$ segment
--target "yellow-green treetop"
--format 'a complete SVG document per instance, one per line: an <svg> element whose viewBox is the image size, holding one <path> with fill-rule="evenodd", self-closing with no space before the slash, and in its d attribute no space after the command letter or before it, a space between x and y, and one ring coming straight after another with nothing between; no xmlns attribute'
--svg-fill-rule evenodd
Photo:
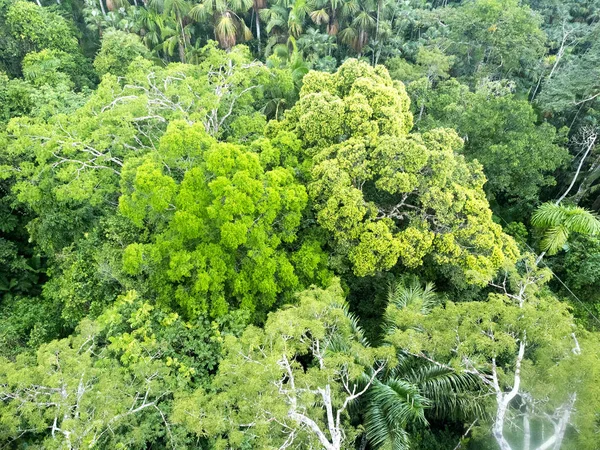
<svg viewBox="0 0 600 450"><path fill-rule="evenodd" d="M468 162L458 153L464 143L452 129L437 129L421 134L410 132L414 119L409 111L410 101L402 84L392 80L384 66L372 67L356 60L349 60L335 73L310 72L305 78L299 101L280 122L273 122L267 126L267 134L272 140L282 133L293 132L302 143L301 155L303 175L309 177L308 191L319 225L328 231L334 240L335 251L348 258L356 275L365 276L381 270L387 270L399 263L409 268L419 267L428 258L446 275L483 285L507 262L514 261L518 252L514 243L493 220L483 189L485 180L480 164Z"/></svg>

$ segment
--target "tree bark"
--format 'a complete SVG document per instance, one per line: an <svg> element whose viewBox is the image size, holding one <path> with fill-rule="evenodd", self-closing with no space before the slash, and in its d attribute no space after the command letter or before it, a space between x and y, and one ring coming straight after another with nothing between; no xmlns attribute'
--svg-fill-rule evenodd
<svg viewBox="0 0 600 450"><path fill-rule="evenodd" d="M585 152L580 161L575 174L568 188L556 202L555 204L559 205L569 193L573 187L579 175L584 162L591 151L594 147L597 139L597 135L595 131L591 131L587 138L587 142L585 143L587 147Z"/></svg>
<svg viewBox="0 0 600 450"><path fill-rule="evenodd" d="M513 386L509 393L504 393L500 387L495 359L493 361L492 372L494 389L496 390L497 406L496 416L493 424L492 433L498 444L501 450L512 450L512 448L504 436L503 432L506 415L510 403L516 396L519 392L521 380L521 366L525 351L526 343L525 335L520 341L519 348L515 365L515 370Z"/></svg>
<svg viewBox="0 0 600 450"><path fill-rule="evenodd" d="M531 431L530 426L529 415L527 411L526 411L523 417L523 427L524 431L523 444L523 450L530 450L531 436Z"/></svg>
<svg viewBox="0 0 600 450"><path fill-rule="evenodd" d="M258 9L255 9L255 22L257 35L258 51L259 55L261 55L261 31L259 13Z"/></svg>

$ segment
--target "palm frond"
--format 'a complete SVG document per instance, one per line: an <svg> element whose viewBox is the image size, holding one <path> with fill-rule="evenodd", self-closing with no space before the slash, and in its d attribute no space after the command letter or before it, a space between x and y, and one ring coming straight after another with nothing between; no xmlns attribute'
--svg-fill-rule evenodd
<svg viewBox="0 0 600 450"><path fill-rule="evenodd" d="M206 3L200 3L191 8L188 14L189 17L198 22L205 20L208 16L209 18L211 14L210 8L206 6Z"/></svg>
<svg viewBox="0 0 600 450"><path fill-rule="evenodd" d="M352 17L356 15L360 10L360 2L357 0L350 0L352 1L347 1L342 4L341 8L341 12L343 16L348 17Z"/></svg>
<svg viewBox="0 0 600 450"><path fill-rule="evenodd" d="M230 14L223 14L219 19L215 27L216 36L219 42L223 48L229 48L235 45L237 29L236 24L233 18Z"/></svg>
<svg viewBox="0 0 600 450"><path fill-rule="evenodd" d="M361 11L352 21L353 25L363 30L367 29L375 25L375 19L365 11Z"/></svg>
<svg viewBox="0 0 600 450"><path fill-rule="evenodd" d="M228 2L231 10L237 13L244 13L248 11L249 9L253 7L253 0L231 0Z"/></svg>
<svg viewBox="0 0 600 450"><path fill-rule="evenodd" d="M339 32L338 35L340 38L342 43L346 44L350 44L356 40L358 36L356 30L350 27L346 27Z"/></svg>
<svg viewBox="0 0 600 450"><path fill-rule="evenodd" d="M424 411L429 405L429 401L422 396L417 386L401 379L393 378L382 382L376 379L367 393L367 408L365 414L365 427L367 437L374 448L379 448L385 445L389 445L393 448L408 448L408 436L405 430L408 423L426 423Z"/></svg>
<svg viewBox="0 0 600 450"><path fill-rule="evenodd" d="M321 10L312 11L308 14L313 22L318 25L324 24L328 22L329 20L329 16L326 10L324 9L319 9Z"/></svg>
<svg viewBox="0 0 600 450"><path fill-rule="evenodd" d="M428 411L429 415L438 419L468 420L474 417L479 417L484 413L481 403L476 400L476 393L482 390L481 380L474 374L467 372L460 372L448 367L416 357L400 355L398 364L390 372L391 377L400 377L418 386L422 395L431 401L431 407Z"/></svg>
<svg viewBox="0 0 600 450"><path fill-rule="evenodd" d="M253 34L251 30L246 24L243 19L238 22L240 23L240 27L243 39L246 41L253 39Z"/></svg>
<svg viewBox="0 0 600 450"><path fill-rule="evenodd" d="M429 311L440 303L440 299L435 292L435 287L433 283L429 282L423 287L417 277L405 277L399 281L391 284L388 293L388 302L396 306L401 309L413 305L420 306L421 310L425 313Z"/></svg>
<svg viewBox="0 0 600 450"><path fill-rule="evenodd" d="M577 207L567 207L567 217L565 221L565 224L569 230L579 233L595 235L600 233L600 220L597 215L583 208Z"/></svg>
<svg viewBox="0 0 600 450"><path fill-rule="evenodd" d="M545 203L538 208L533 215L531 221L534 226L540 228L547 228L551 227L556 226L564 221L565 217L564 208L563 208L552 203Z"/></svg>
<svg viewBox="0 0 600 450"><path fill-rule="evenodd" d="M557 253L564 246L568 239L569 235L569 229L564 225L557 225L559 226L554 226L547 229L541 243L542 250L548 252L549 255L553 255Z"/></svg>
<svg viewBox="0 0 600 450"><path fill-rule="evenodd" d="M566 243L571 232L592 235L600 234L600 220L597 215L581 207L573 206L558 205L551 203L545 203L536 210L532 217L532 224L536 227L544 231L544 235L542 239L541 246L543 251L547 251L551 255L557 253Z"/></svg>
<svg viewBox="0 0 600 450"><path fill-rule="evenodd" d="M395 450L408 450L410 447L409 437L407 432L404 428L400 428L388 423L384 412L376 405L372 405L367 412L366 433L367 437L373 448L378 449L386 446Z"/></svg>

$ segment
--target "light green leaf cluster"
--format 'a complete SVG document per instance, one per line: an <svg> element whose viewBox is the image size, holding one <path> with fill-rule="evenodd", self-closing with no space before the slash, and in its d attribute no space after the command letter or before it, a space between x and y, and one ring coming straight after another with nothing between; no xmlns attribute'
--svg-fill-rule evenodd
<svg viewBox="0 0 600 450"><path fill-rule="evenodd" d="M94 66L99 75L102 76L108 73L118 76L122 76L126 75L128 67L136 57L142 57L150 55L147 49L143 44L138 35L117 30L112 30L105 33L102 38L102 44L100 50L94 60Z"/></svg>
<svg viewBox="0 0 600 450"><path fill-rule="evenodd" d="M268 132L271 137L283 131L293 131L304 145L304 165L310 171L308 188L319 224L333 236L337 252L348 257L357 276L364 276L393 267L398 261L408 268L419 267L427 257L444 270L456 273L470 283L485 284L502 265L516 258L517 251L513 241L502 233L501 227L494 223L483 189L485 179L478 164L468 163L458 153L462 147L462 140L450 129L437 129L423 134L409 133L412 123L408 98L402 84L393 82L384 67L375 67L350 59L334 74L311 72L305 78L299 102L286 115L282 122L270 125Z"/></svg>
<svg viewBox="0 0 600 450"><path fill-rule="evenodd" d="M11 34L31 50L38 51L45 48L52 49L61 50L68 53L74 54L78 53L78 45L73 26L59 14L53 13L46 9L35 5L31 2L23 1L17 1L12 4L8 10L6 18Z"/></svg>
<svg viewBox="0 0 600 450"><path fill-rule="evenodd" d="M120 199L120 211L136 224L154 230L150 242L130 245L124 252L125 269L132 274L144 274L148 276L161 301L168 304L174 301L191 315L208 311L215 317L224 314L231 305L252 311L270 309L281 294L290 294L300 283L295 265L302 274L318 281L323 274L321 251L316 243L304 242L295 258L286 249L297 240L297 233L308 198L305 188L297 182L292 170L280 167L265 171L257 154L239 145L218 142L207 135L202 125L188 125L182 122L173 122L162 138L157 152L125 165L122 182L123 195Z"/></svg>

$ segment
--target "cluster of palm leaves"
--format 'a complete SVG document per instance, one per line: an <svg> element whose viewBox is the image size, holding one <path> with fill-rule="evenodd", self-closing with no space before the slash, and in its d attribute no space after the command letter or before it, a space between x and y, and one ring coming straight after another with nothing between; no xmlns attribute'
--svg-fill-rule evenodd
<svg viewBox="0 0 600 450"><path fill-rule="evenodd" d="M260 56L269 56L276 45L287 45L291 37L297 40L302 56L312 58L311 65L323 57L331 59L340 46L359 55L364 54L371 44L376 43L389 34L391 23L396 15L397 3L386 0L202 0L130 0L94 0L86 0L85 16L89 27L101 34L108 28L114 28L140 35L148 48L167 61L174 57L185 63L194 49L205 44L207 39L215 39L225 50L241 42L250 42Z"/></svg>
<svg viewBox="0 0 600 450"><path fill-rule="evenodd" d="M478 394L484 392L479 378L471 373L458 371L432 360L397 350L397 361L387 369L378 373L366 394L355 407L355 413L364 415L365 435L371 448L402 450L410 447L409 439L410 430L426 424L431 420L462 423L484 415L481 403L476 401ZM416 277L405 277L390 287L388 301L392 308L401 311L407 308L415 308L425 314L442 302L431 283L423 286ZM387 334L393 332L395 325L394 314L386 314L385 319L384 339ZM365 384L372 378L373 372L368 372L363 375ZM365 342L364 336L356 323L357 334Z"/></svg>
<svg viewBox="0 0 600 450"><path fill-rule="evenodd" d="M550 203L545 203L538 208L532 217L532 224L543 232L541 243L542 250L550 255L555 254L564 247L571 233L577 233L591 235L598 235L600 232L600 220L597 215L581 207L570 205L562 205Z"/></svg>

